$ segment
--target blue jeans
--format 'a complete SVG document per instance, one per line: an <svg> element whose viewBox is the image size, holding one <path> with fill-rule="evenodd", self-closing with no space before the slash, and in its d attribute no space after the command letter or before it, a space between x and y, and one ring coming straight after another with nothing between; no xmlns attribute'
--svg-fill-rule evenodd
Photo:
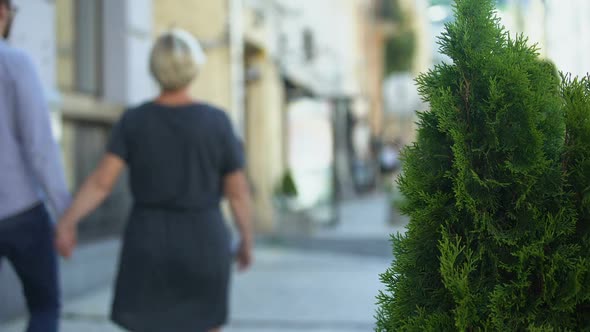
<svg viewBox="0 0 590 332"><path fill-rule="evenodd" d="M47 211L44 206L40 204L26 211L14 216L0 220L0 259L7 258L13 266L21 281L30 317L27 332L57 332L60 308L57 260L53 238L54 231Z"/></svg>

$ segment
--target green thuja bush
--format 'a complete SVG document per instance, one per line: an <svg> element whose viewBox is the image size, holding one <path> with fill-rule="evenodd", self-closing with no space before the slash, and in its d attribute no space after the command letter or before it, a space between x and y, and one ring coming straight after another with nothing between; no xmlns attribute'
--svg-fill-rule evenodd
<svg viewBox="0 0 590 332"><path fill-rule="evenodd" d="M404 150L404 173L398 182L405 199L402 211L411 218L406 234L393 237L394 263L381 277L387 289L378 296L377 331L581 331L590 329L590 305L590 92L588 79L561 78L551 63L540 60L536 47L529 45L523 36L510 37L495 15L493 0L457 0L455 4L456 20L448 25L440 40L441 51L453 60L451 64L441 64L417 79L419 91L432 108L420 114L417 142Z"/></svg>
<svg viewBox="0 0 590 332"><path fill-rule="evenodd" d="M578 331L590 331L590 76L582 79L571 79L571 77L564 77L562 91L564 102L566 129L565 147L563 158L563 167L566 173L568 183L577 218L576 231L571 241L575 245L579 256L574 262L578 266L562 281L567 283L567 293L563 294L568 297L570 305L569 309Z"/></svg>

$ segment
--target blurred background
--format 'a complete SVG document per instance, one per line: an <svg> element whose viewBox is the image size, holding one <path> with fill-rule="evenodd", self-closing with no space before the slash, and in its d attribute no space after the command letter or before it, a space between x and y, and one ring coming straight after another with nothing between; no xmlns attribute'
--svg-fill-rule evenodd
<svg viewBox="0 0 590 332"><path fill-rule="evenodd" d="M54 122L55 134L62 146L70 187L74 191L98 162L112 126L126 108L154 97L158 91L147 70L150 46L157 35L174 26L188 30L201 41L208 59L192 89L195 98L226 108L247 153L247 171L254 196L257 262L252 272L235 278L231 331L368 331L373 329L374 298L381 287L378 276L392 260L388 234L404 231L406 220L396 212L394 178L401 172L398 150L414 141L416 110L427 110L414 87L414 77L447 58L438 52L437 37L454 17L451 0L14 0L19 9L10 43L29 52L39 69ZM118 240L131 202L123 178L108 201L81 225L81 249L74 260L62 263L65 331L119 331L107 321L111 284L118 252ZM498 0L498 14L511 33L525 33L539 48L541 56L553 60L560 70L583 76L590 67L590 3L586 0ZM24 311L18 283L8 265L0 271L0 331L19 331Z"/></svg>

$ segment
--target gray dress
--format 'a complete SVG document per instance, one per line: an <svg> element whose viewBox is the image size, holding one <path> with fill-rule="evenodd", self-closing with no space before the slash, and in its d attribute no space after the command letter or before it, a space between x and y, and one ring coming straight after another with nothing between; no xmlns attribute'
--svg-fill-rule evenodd
<svg viewBox="0 0 590 332"><path fill-rule="evenodd" d="M230 236L220 210L223 176L243 167L243 155L228 118L223 111L205 104L170 107L151 102L125 112L113 131L108 150L126 161L130 172L130 184L134 205L125 231L111 315L113 321L125 328L135 332L203 332L225 324L228 314L228 291L231 263Z"/></svg>

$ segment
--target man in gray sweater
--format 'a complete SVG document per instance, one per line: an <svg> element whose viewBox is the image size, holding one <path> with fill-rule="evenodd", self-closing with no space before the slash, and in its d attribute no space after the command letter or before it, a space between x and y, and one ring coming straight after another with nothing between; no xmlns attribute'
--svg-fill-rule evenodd
<svg viewBox="0 0 590 332"><path fill-rule="evenodd" d="M12 264L21 281L30 316L27 332L54 332L58 331L59 307L59 289L57 260L53 242L54 227L50 217L49 210L56 216L60 216L70 203L70 196L66 184L58 146L52 134L50 123L50 115L37 72L31 60L25 53L12 47L6 42L17 10L9 0L0 0L0 94L0 259L5 258Z"/></svg>

